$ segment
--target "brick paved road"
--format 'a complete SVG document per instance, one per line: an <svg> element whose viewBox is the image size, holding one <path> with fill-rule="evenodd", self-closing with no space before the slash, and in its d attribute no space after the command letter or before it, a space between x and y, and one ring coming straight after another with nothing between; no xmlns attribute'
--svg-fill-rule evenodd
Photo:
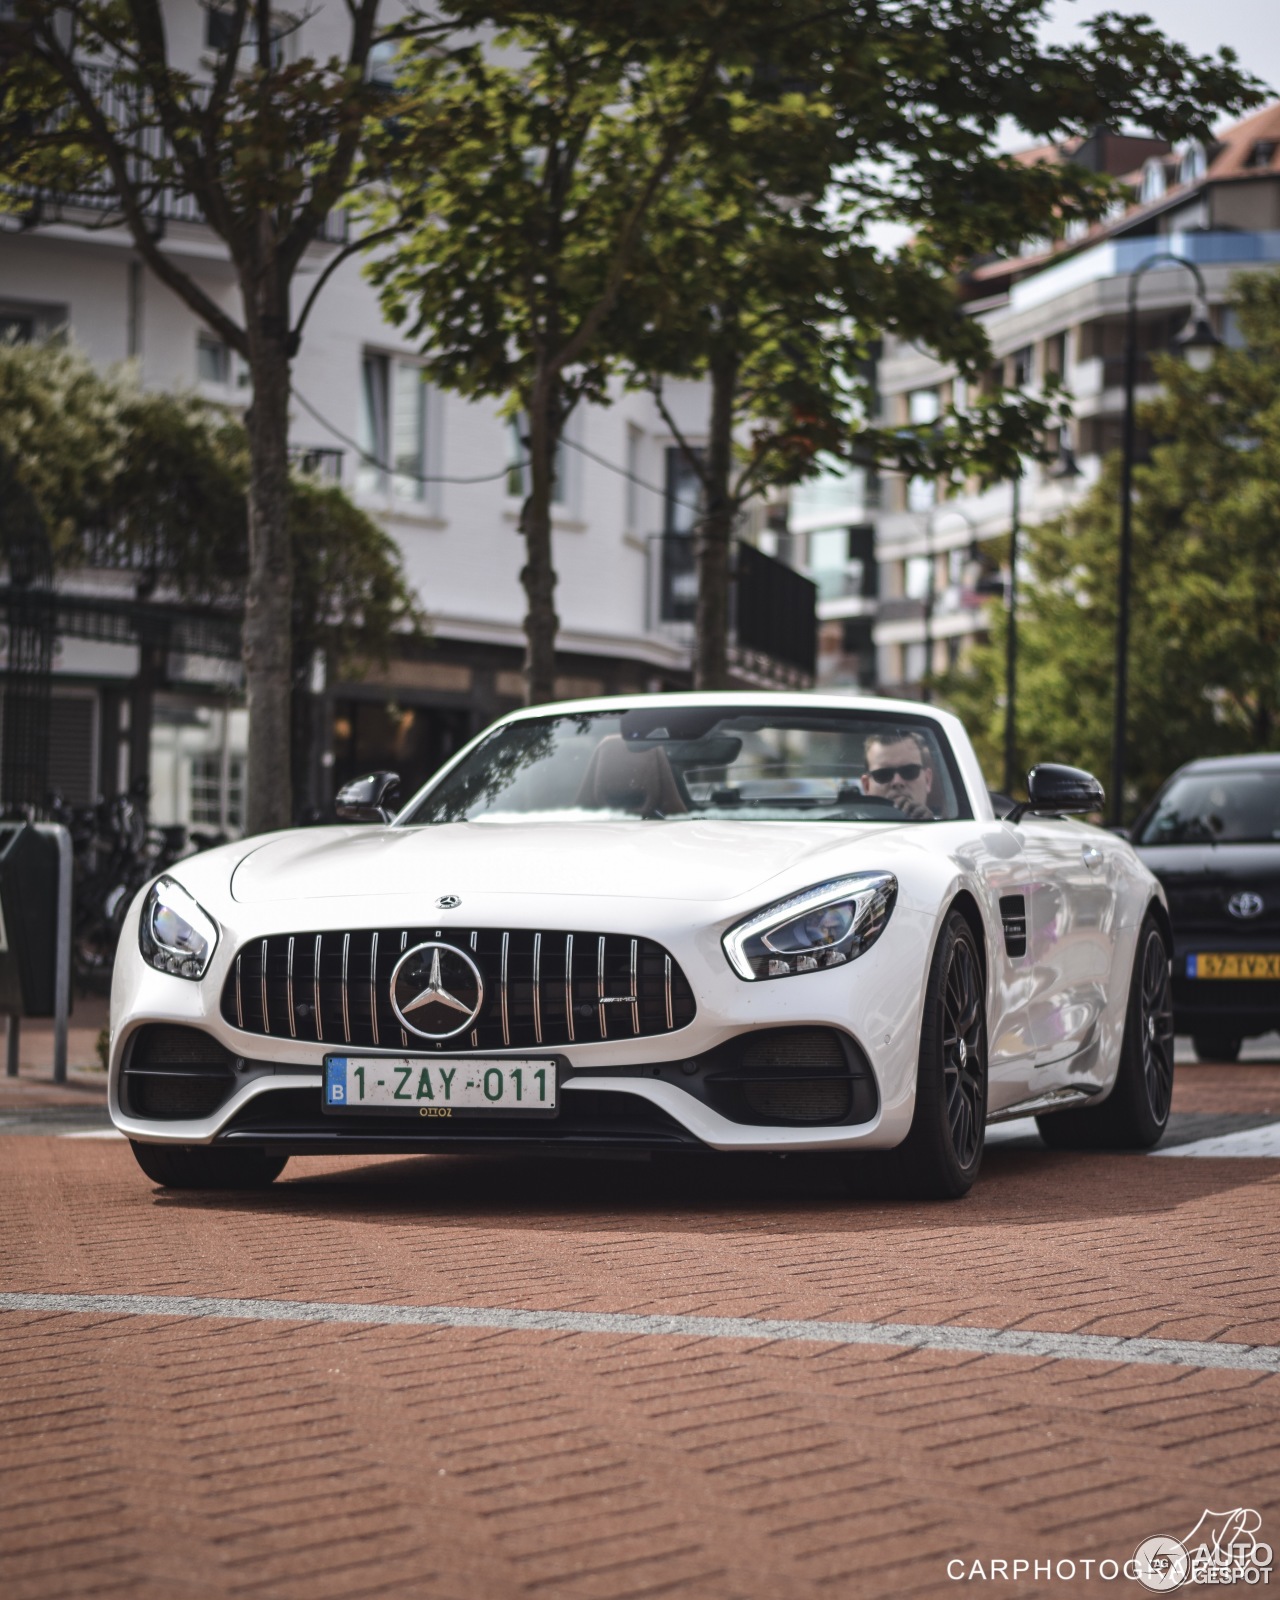
<svg viewBox="0 0 1280 1600"><path fill-rule="evenodd" d="M822 1596L1144 1594L1131 1581L948 1582L947 1559L1126 1559L1148 1533L1187 1533L1206 1507L1255 1506L1280 1545L1280 1374L759 1339L12 1310L0 1312L0 1594L11 1600L94 1594L156 1600L233 1596L612 1600L653 1595L780 1600ZM1280 1161L1062 1155L1016 1144L993 1147L981 1186L958 1206L848 1203L821 1172L798 1163L747 1162L712 1171L672 1163L496 1162L464 1158L296 1161L266 1197L180 1197L151 1189L120 1141L35 1135L0 1139L0 1291L12 1294L128 1294L531 1310L887 1322L1280 1346ZM1177 1109L1183 1116L1280 1120L1280 1067L1180 1068Z"/></svg>

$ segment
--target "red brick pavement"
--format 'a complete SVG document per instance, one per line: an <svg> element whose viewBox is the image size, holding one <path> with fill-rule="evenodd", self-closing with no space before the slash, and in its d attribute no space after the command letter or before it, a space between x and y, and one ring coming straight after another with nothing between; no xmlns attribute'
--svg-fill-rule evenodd
<svg viewBox="0 0 1280 1600"><path fill-rule="evenodd" d="M0 1592L9 1600L100 1594L163 1600L214 1597L616 1600L653 1595L735 1600L988 1593L988 1585L947 1582L947 1558L1126 1558L1150 1532L1186 1533L1206 1507L1255 1506L1280 1545L1280 1379L1258 1374L719 1340L9 1314L0 1315ZM951 1207L848 1203L815 1167L750 1161L706 1170L677 1163L507 1162L460 1158L296 1161L266 1197L180 1197L151 1189L123 1144L22 1137L3 1141L0 1288L864 1319L1280 1342L1279 1164L992 1151L981 1186ZM1000 1595L1142 1593L1135 1584L993 1583Z"/></svg>

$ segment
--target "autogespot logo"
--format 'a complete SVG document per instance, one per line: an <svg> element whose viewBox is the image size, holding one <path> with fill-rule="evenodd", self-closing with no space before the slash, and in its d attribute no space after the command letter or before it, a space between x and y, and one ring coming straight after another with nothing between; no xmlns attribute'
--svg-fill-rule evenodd
<svg viewBox="0 0 1280 1600"><path fill-rule="evenodd" d="M391 974L390 993L392 1008L404 1027L418 1036L435 1041L454 1037L470 1027L482 1008L485 987L479 968L467 953L449 944L429 940L404 952Z"/></svg>
<svg viewBox="0 0 1280 1600"><path fill-rule="evenodd" d="M1053 1582L1072 1584L1096 1578L1108 1583L1122 1579L1137 1583L1149 1593L1170 1593L1186 1585L1268 1585L1273 1563L1273 1548L1260 1538L1262 1520L1256 1509L1238 1508L1224 1512L1206 1510L1191 1531L1180 1539L1165 1534L1144 1538L1129 1560L1070 1557L1052 1558L953 1557L946 1564L947 1577L954 1582L1008 1583Z"/></svg>

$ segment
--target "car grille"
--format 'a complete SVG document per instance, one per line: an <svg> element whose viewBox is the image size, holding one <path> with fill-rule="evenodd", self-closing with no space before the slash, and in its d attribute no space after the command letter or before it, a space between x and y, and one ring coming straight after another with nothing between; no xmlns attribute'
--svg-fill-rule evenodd
<svg viewBox="0 0 1280 1600"><path fill-rule="evenodd" d="M235 1057L216 1040L202 1030L174 1025L149 1024L140 1029L131 1043L121 1081L121 1097L127 1113L152 1120L198 1120L212 1114L230 1096L235 1084Z"/></svg>
<svg viewBox="0 0 1280 1600"><path fill-rule="evenodd" d="M605 1040L664 1035L689 1025L696 1011L692 989L673 957L657 942L618 934L545 932L526 930L391 929L275 935L248 943L237 954L222 993L222 1018L249 1033L345 1047L423 1050L430 1041L404 1029L391 1006L391 974L402 953L423 942L439 940L467 952L482 973L485 999L472 1029L443 1045L450 1051L546 1048Z"/></svg>

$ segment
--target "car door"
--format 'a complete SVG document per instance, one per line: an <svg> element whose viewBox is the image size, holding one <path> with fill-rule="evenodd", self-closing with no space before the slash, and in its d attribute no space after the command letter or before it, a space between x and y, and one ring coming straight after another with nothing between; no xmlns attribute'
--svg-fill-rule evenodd
<svg viewBox="0 0 1280 1600"><path fill-rule="evenodd" d="M1082 823L1063 818L1027 816L1022 822L1029 873L1027 1023L1032 1042L1037 1087L1049 1087L1040 1081L1040 1070L1070 1061L1095 1049L1111 986L1118 927L1114 855L1104 835Z"/></svg>

